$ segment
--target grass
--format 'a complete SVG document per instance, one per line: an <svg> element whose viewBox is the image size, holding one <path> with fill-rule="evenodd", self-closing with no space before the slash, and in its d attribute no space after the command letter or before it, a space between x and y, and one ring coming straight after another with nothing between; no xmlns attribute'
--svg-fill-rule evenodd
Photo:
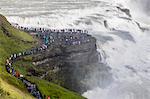
<svg viewBox="0 0 150 99"><path fill-rule="evenodd" d="M27 75L27 72L29 68L33 67L33 64L30 62L25 61L21 60L19 61L18 61L15 63L13 65L15 69L16 70L20 71L23 75Z"/></svg>
<svg viewBox="0 0 150 99"><path fill-rule="evenodd" d="M0 94L0 99L34 99L34 97L33 97L28 93L26 92L24 88L22 89L18 88L12 84L10 84L6 81L2 79L0 79L0 87L1 93L0 91L1 96ZM20 87L22 85L23 86L21 83Z"/></svg>
<svg viewBox="0 0 150 99"><path fill-rule="evenodd" d="M34 99L27 91L27 90L21 81L7 73L5 69L5 61L11 54L21 52L31 48L32 47L36 45L36 40L31 36L26 33L23 32L16 29L11 26L4 16L0 15L0 99ZM51 96L52 98L53 99L58 99L58 97L61 99L84 99L83 97L78 94L75 93L61 87L57 85L51 83L47 81L39 79L35 77L29 77L27 78L38 85L38 87L42 93L42 95ZM19 69L21 73L25 74L26 73L26 69L21 67L21 64L25 62L28 67L32 66L30 57L27 57L24 61L20 61L16 64L19 64L17 68Z"/></svg>
<svg viewBox="0 0 150 99"><path fill-rule="evenodd" d="M21 82L14 77L7 73L5 69L5 60L13 53L17 53L25 50L30 48L35 45L33 44L35 41L31 36L26 33L19 31L11 26L4 16L0 15L0 88L2 92L0 96L1 99L34 99L27 91L25 87L22 82Z"/></svg>
<svg viewBox="0 0 150 99"><path fill-rule="evenodd" d="M28 79L34 83L36 83L44 98L44 96L50 96L51 98L52 99L85 99L85 98L74 92L68 90L57 85L52 83L45 80L40 79L36 77L28 77Z"/></svg>
<svg viewBox="0 0 150 99"><path fill-rule="evenodd" d="M41 92L43 97L46 96L51 96L52 99L85 99L85 98L74 92L68 90L57 85L52 83L45 80L40 79L37 77L31 76L33 77L27 76L27 79L32 82L36 84ZM31 61L29 60L27 63L28 58L27 60L21 60L15 63L14 65L15 69L19 71L24 75L28 74L27 73L27 71L30 67L34 67Z"/></svg>

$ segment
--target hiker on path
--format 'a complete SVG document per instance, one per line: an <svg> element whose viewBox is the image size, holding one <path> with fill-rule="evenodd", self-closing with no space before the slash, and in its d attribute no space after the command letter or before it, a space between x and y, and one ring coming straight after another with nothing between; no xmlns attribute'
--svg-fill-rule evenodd
<svg viewBox="0 0 150 99"><path fill-rule="evenodd" d="M17 71L16 70L16 75L15 75L18 79L20 77L20 73Z"/></svg>

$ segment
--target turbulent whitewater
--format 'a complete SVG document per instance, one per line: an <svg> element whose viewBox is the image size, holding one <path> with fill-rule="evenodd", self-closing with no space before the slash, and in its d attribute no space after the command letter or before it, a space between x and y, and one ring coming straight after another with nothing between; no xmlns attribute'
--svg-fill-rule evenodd
<svg viewBox="0 0 150 99"><path fill-rule="evenodd" d="M28 26L54 28L70 28L87 29L92 36L96 37L97 41L98 50L101 54L102 59L100 61L99 65L100 69L92 69L96 71L91 72L92 76L87 77L87 84L92 89L82 94L89 99L150 99L150 5L150 0L6 0L0 0L0 13L4 14L8 19L12 23L17 23L23 26ZM106 66L102 66L103 63Z"/></svg>

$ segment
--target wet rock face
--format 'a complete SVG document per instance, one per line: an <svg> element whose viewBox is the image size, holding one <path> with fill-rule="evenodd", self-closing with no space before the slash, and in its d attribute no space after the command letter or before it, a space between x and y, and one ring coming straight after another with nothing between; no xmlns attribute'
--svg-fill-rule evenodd
<svg viewBox="0 0 150 99"><path fill-rule="evenodd" d="M44 78L42 79L45 79L61 85L67 88L81 93L87 89L82 82L85 76L85 74L89 72L88 68L86 68L87 65L91 65L97 63L99 58L98 59L98 54L96 44L96 39L91 36L90 37L90 42L79 45L73 45L69 46L61 45L63 46L58 45L49 47L49 49L44 52L33 56L33 59L34 63L39 70L46 70L40 75L37 76Z"/></svg>

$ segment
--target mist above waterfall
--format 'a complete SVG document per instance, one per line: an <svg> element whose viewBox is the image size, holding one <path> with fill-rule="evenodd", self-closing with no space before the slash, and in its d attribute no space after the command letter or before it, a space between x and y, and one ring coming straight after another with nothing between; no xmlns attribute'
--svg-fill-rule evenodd
<svg viewBox="0 0 150 99"><path fill-rule="evenodd" d="M150 14L150 8L149 4L150 6L150 1L148 0L132 0L130 1L131 5L132 5L136 7L135 9L137 9L143 12L148 15Z"/></svg>
<svg viewBox="0 0 150 99"><path fill-rule="evenodd" d="M148 0L132 0L128 1L127 5L130 9L130 10L132 13L133 17L137 20L142 22L148 24L150 23L149 19L150 13L150 8L149 4L150 6L150 1Z"/></svg>

